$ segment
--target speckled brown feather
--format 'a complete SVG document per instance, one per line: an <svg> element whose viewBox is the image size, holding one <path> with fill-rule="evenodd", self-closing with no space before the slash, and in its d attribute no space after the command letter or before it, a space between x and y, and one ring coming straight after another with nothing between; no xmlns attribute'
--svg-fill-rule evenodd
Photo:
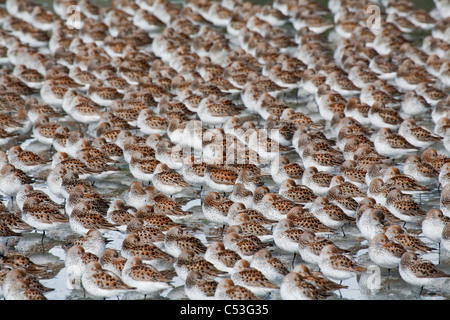
<svg viewBox="0 0 450 320"><path fill-rule="evenodd" d="M354 261L343 255L333 255L329 257L332 264L334 268L341 270L345 270L361 272L365 272L367 270L366 269L356 264Z"/></svg>
<svg viewBox="0 0 450 320"><path fill-rule="evenodd" d="M209 171L211 180L217 183L223 184L234 185L235 182L238 177L238 173L234 170L226 168L210 168Z"/></svg>

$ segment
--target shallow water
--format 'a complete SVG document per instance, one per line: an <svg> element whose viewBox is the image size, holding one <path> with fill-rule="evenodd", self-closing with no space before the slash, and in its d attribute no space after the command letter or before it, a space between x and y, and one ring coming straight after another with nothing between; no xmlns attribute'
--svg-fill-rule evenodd
<svg viewBox="0 0 450 320"><path fill-rule="evenodd" d="M47 293L46 297L51 300L92 299L80 289L71 289L67 281L67 273L64 266L65 252L62 248L62 242L73 233L68 226L57 231L47 232L43 242L41 242L42 235L38 232L24 233L15 246L15 250L28 255L35 263L49 265L49 270L41 281L47 287L54 288L54 291ZM387 270L381 270L381 287L373 292L366 288L369 274L342 282L349 287L337 293L329 299L341 299L359 300L372 299L376 300L399 299L448 299L450 291L445 288L438 292L429 291L419 297L419 288L414 288L404 282L400 278L397 270L391 270L388 278ZM193 218L187 223L187 227L206 244L221 238L221 227L208 222L203 218L199 196L182 195L184 204L183 209L193 211ZM362 239L356 227L346 227L344 237L338 232L330 238L340 247L352 250L357 261L366 266L372 265L367 253L367 241ZM95 186L101 193L110 198L120 197L134 180L135 180L124 165L122 171L106 179L96 181ZM167 290L151 299L186 299L182 281L176 278L173 283L176 288ZM297 98L287 96L288 103L299 111L305 111L315 120L321 119L313 103L299 102ZM431 193L421 195L420 200L425 211L435 207L439 207L439 191L435 186ZM104 234L110 241L108 247L119 249L125 236L123 233L111 231ZM22 147L44 154L48 152L48 148L38 143L33 138L29 137L23 141ZM450 271L450 265L444 256L439 257L438 252L422 255L437 264L444 270ZM273 254L290 267L293 256L276 249ZM123 299L143 299L142 295L133 293L119 297ZM41 189L51 195L44 181L35 184L35 189ZM415 1L418 6L429 9L431 1ZM433 128L429 117L417 122ZM106 7L112 1L104 0L92 2ZM424 242L437 249L437 245L419 234ZM50 8L51 1L45 0L33 1L42 4ZM419 42L426 34L419 32L414 35ZM435 147L442 153L446 153L441 144ZM74 125L70 123L70 119L60 119L69 126ZM279 295L275 294L267 299L279 299ZM272 181L267 180L267 184L272 191ZM298 256L294 263L303 263ZM406 226L417 231L417 226ZM270 1L261 1L258 3L270 3ZM64 200L55 198L59 203ZM329 130L324 132L329 135Z"/></svg>

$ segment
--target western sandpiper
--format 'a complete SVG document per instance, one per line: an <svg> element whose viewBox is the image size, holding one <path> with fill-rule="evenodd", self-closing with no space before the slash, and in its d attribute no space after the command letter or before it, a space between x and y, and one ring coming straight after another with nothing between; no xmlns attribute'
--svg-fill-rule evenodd
<svg viewBox="0 0 450 320"><path fill-rule="evenodd" d="M385 232L386 236L391 240L403 246L406 250L418 253L419 254L431 252L435 249L426 244L416 235L407 232L405 229L398 225L393 224L393 225L388 226Z"/></svg>
<svg viewBox="0 0 450 320"><path fill-rule="evenodd" d="M244 286L235 284L233 280L228 278L223 278L218 284L215 295L215 299L226 300L261 300L261 298L256 295L250 290Z"/></svg>
<svg viewBox="0 0 450 320"><path fill-rule="evenodd" d="M170 283L171 279L166 278L163 274L150 265L144 263L141 258L136 256L128 258L126 262L121 273L121 277L124 283L131 287L135 288L136 292L144 294L144 296L153 294L164 290L173 287Z"/></svg>
<svg viewBox="0 0 450 320"><path fill-rule="evenodd" d="M348 279L354 276L359 273L365 272L366 268L360 265L352 258L338 252L337 248L333 245L328 245L323 247L320 253L319 257L319 266L324 275L330 278L338 280L343 280Z"/></svg>
<svg viewBox="0 0 450 320"><path fill-rule="evenodd" d="M178 256L175 261L174 266L175 271L180 278L185 281L188 275L191 271L197 271L205 276L218 277L227 273L220 270L215 267L212 263L207 260L202 256L197 254L190 250L184 249Z"/></svg>
<svg viewBox="0 0 450 320"><path fill-rule="evenodd" d="M375 148L378 153L385 156L396 158L398 158L408 154L415 153L419 149L407 141L404 137L398 134L393 133L391 129L385 127L378 130L374 142Z"/></svg>
<svg viewBox="0 0 450 320"><path fill-rule="evenodd" d="M103 298L103 299L118 296L127 292L135 290L136 289L125 284L121 278L117 275L113 273L103 269L99 262L90 262L86 267L85 273L83 272L81 280L82 285L86 290L89 293L96 297Z"/></svg>
<svg viewBox="0 0 450 320"><path fill-rule="evenodd" d="M368 254L371 261L380 267L390 269L398 267L401 258L403 254L408 251L401 245L388 239L387 235L380 233L374 236L371 240L369 244Z"/></svg>
<svg viewBox="0 0 450 320"><path fill-rule="evenodd" d="M439 288L443 283L449 279L449 275L441 270L434 264L430 261L426 259L418 257L415 253L411 252L407 252L402 255L401 260L399 266L399 272L402 279L409 284L413 286L417 286L421 287L421 294L423 287L432 287Z"/></svg>
<svg viewBox="0 0 450 320"><path fill-rule="evenodd" d="M231 274L231 280L236 284L244 287L252 291L255 295L260 296L265 296L269 294L273 291L279 289L279 286L270 281L266 278L262 272L257 269L250 267L250 263L245 260L239 260L235 265Z"/></svg>
<svg viewBox="0 0 450 320"><path fill-rule="evenodd" d="M190 271L186 277L185 288L185 292L189 299L194 300L214 300L216 291L218 285L217 281L210 277L202 275L199 271Z"/></svg>
<svg viewBox="0 0 450 320"><path fill-rule="evenodd" d="M192 186L185 182L182 175L174 170L171 169L166 165L160 162L155 169L152 179L152 182L156 189L157 189L164 193L169 195L173 195L179 193L183 191L187 188L189 188Z"/></svg>
<svg viewBox="0 0 450 320"><path fill-rule="evenodd" d="M440 209L434 208L427 212L426 216L422 222L422 231L425 237L433 241L433 242L440 243L442 237L442 233L444 226L450 222L450 218L444 215Z"/></svg>

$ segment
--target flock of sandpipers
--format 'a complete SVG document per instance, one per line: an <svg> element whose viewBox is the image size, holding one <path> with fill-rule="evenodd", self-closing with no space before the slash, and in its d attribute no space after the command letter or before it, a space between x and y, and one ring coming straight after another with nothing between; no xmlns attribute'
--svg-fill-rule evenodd
<svg viewBox="0 0 450 320"><path fill-rule="evenodd" d="M115 0L105 8L86 0L55 0L47 7L25 0L7 0L0 8L0 191L3 195L0 217L0 295L6 300L43 299L54 289L41 283L50 267L34 262L15 245L28 233L42 233L42 243L54 240L59 229L67 232L57 243L64 251L63 264L69 290L83 290L86 298L120 298L132 293L155 299L165 298L173 288L184 287L184 298L199 300L214 299L337 299L349 288L341 281L366 277L375 267L382 271L376 291L390 290L389 280L396 277L418 291L416 298L429 291L446 297L450 274L422 255L434 252L442 256L450 249L450 1L436 0L432 11L417 9L411 0L330 0L325 7L312 0L276 0L265 5L243 0L188 0L180 4L162 0ZM130 182L120 195L108 195L99 186L105 181L122 180ZM439 191L439 204L428 206L423 195ZM112 234L121 239L120 247L111 247L108 237ZM197 206L186 208L186 199L199 199ZM355 240L355 247L342 246L348 238Z"/></svg>

